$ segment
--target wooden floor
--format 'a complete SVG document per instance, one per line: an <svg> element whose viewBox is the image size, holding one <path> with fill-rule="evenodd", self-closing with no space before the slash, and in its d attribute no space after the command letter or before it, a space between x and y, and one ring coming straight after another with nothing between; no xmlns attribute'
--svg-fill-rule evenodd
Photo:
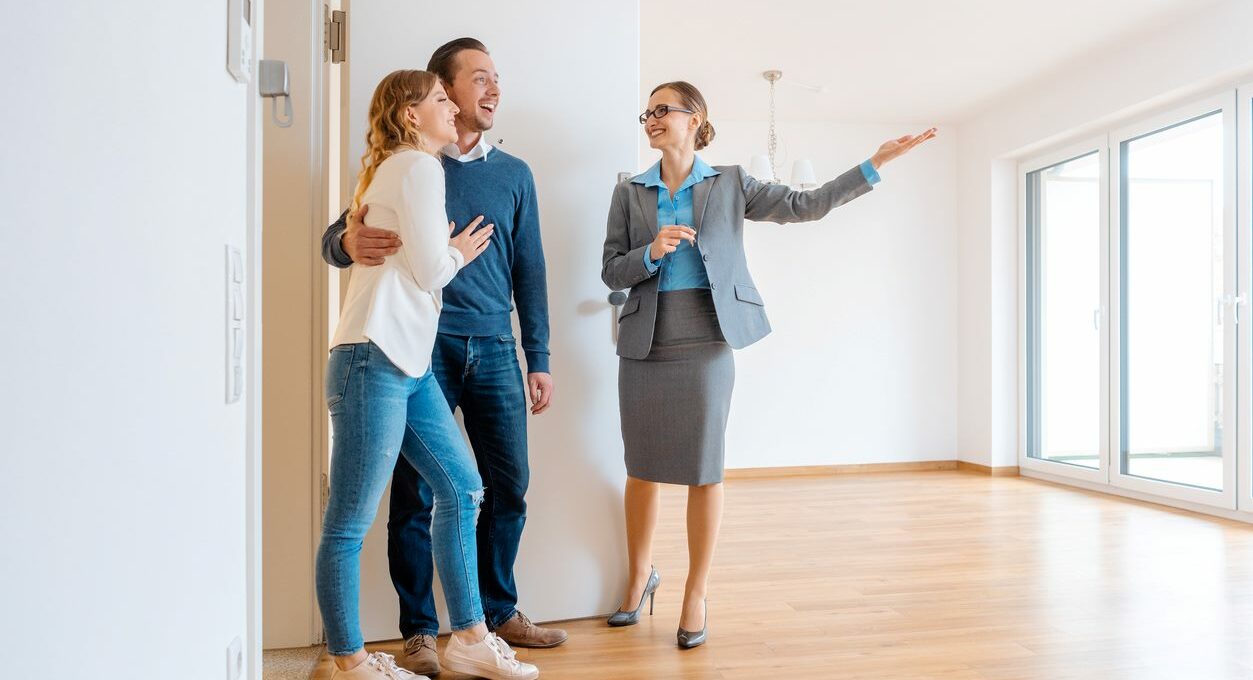
<svg viewBox="0 0 1253 680"><path fill-rule="evenodd" d="M655 615L632 628L610 629L599 620L570 622L571 641L555 650L520 650L520 658L538 664L545 679L682 678L686 679L811 678L883 680L1253 680L1253 526L1018 478L995 478L959 472L916 472L728 482L725 522L711 585L709 643L695 650L680 651L673 645L686 563L682 489L666 490L656 563L663 577ZM331 662L324 658L313 678L330 678ZM377 648L397 653L399 642ZM445 672L440 680L465 677Z"/></svg>

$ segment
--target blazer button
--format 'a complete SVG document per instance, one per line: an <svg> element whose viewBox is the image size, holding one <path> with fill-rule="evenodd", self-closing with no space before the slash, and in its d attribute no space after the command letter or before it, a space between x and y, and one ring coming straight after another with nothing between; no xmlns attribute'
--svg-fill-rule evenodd
<svg viewBox="0 0 1253 680"><path fill-rule="evenodd" d="M706 255L703 255L703 260L707 262L710 260L710 256L708 254L704 254Z"/></svg>
<svg viewBox="0 0 1253 680"><path fill-rule="evenodd" d="M717 289L717 285L715 284L711 284L711 291L716 291Z"/></svg>

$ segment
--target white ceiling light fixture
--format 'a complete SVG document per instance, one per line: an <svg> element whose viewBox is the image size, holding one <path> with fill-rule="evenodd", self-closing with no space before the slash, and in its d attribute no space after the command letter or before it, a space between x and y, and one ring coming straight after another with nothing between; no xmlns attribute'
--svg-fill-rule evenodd
<svg viewBox="0 0 1253 680"><path fill-rule="evenodd" d="M767 154L754 155L750 160L749 174L760 181L770 184L781 184L777 170L777 152L778 140L776 128L775 84L784 76L781 70L774 69L763 72L762 76L769 83L770 93L769 116L769 128L767 140ZM790 184L797 189L807 190L818 186L812 164L809 160L802 159L794 162ZM802 85L800 86L821 93L825 88Z"/></svg>

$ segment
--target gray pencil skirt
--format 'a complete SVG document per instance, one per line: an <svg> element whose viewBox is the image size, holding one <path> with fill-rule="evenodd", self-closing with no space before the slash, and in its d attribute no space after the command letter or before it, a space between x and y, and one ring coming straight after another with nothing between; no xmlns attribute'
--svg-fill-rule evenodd
<svg viewBox="0 0 1253 680"><path fill-rule="evenodd" d="M683 485L706 485L723 481L725 434L735 376L733 352L723 337L710 291L697 289L660 293L652 348L646 360L620 358L619 391L621 422L628 476L644 480Z"/></svg>

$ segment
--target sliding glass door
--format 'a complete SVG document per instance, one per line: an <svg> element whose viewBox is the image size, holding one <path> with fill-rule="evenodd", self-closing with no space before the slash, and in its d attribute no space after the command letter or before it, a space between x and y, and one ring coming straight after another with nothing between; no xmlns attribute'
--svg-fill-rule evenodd
<svg viewBox="0 0 1253 680"><path fill-rule="evenodd" d="M1112 134L1111 182L1115 182L1117 197L1111 212L1113 252L1111 276L1116 285L1113 343L1114 410L1112 483L1122 487L1189 501L1234 508L1236 397L1236 253L1234 177L1234 100L1230 95L1200 102Z"/></svg>
<svg viewBox="0 0 1253 680"><path fill-rule="evenodd" d="M1251 86L1146 119L1075 147L1025 162L1019 168L1022 218L1020 352L1020 464L1025 472L1072 478L1149 495L1229 509L1253 510L1253 346L1248 333L1253 322L1246 300L1253 264L1250 218L1253 199L1253 90ZM1245 172L1237 184L1237 158Z"/></svg>
<svg viewBox="0 0 1253 680"><path fill-rule="evenodd" d="M1108 389L1103 378L1108 369L1106 346L1107 287L1104 282L1107 256L1106 197L1102 180L1107 167L1104 138L1037 159L1021 167L1026 236L1022 256L1027 294L1023 333L1026 340L1022 365L1028 396L1024 404L1026 466L1091 481L1106 481Z"/></svg>

